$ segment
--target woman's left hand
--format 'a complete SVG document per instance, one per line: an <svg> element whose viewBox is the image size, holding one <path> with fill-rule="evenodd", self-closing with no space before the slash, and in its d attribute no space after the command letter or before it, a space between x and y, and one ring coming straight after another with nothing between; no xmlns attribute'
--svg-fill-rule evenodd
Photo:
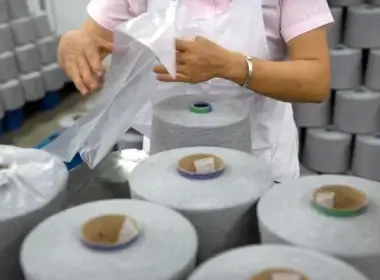
<svg viewBox="0 0 380 280"><path fill-rule="evenodd" d="M188 41L177 39L176 42L176 49L177 53L176 58L176 67L177 69L176 78L171 77L164 65L159 65L154 68L154 71L157 75L157 80L164 82L183 82L195 84L207 81L216 77L220 77L229 66L232 54L232 52L203 37L196 37L193 41Z"/></svg>

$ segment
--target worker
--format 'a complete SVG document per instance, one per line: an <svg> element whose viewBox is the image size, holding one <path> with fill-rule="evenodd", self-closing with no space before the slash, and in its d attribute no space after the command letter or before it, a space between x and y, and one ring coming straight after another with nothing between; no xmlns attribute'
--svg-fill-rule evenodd
<svg viewBox="0 0 380 280"><path fill-rule="evenodd" d="M299 176L298 147L298 135L293 116L291 102L321 103L328 97L330 89L330 68L329 53L326 33L327 27L333 20L326 0L180 0L181 5L188 6L189 11L207 21L211 21L214 29L220 32L220 40L199 36L177 39L175 44L177 52L177 73L174 79L163 65L157 65L152 69L161 83L218 83L221 89L230 82L236 86L232 94L250 90L253 97L251 112L252 153L260 160L268 164L272 172L273 180L279 182ZM89 17L80 29L66 32L61 38L58 52L59 62L82 94L86 95L98 89L102 85L104 78L103 59L112 52L113 40L113 32L120 23L130 20L146 12L168 8L173 0L91 0L87 8ZM226 40L225 34L229 32L233 37ZM152 95L159 96L159 87Z"/></svg>

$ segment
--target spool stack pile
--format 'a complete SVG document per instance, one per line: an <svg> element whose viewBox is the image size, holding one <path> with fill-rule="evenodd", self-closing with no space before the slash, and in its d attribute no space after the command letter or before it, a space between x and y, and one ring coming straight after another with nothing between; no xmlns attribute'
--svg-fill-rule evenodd
<svg viewBox="0 0 380 280"><path fill-rule="evenodd" d="M329 27L328 34L331 58L331 93L328 99L322 104L294 104L295 119L300 132L300 157L303 167L302 174L316 173L321 174L345 174L350 173L363 178L380 181L380 173L376 172L376 168L380 163L380 138L378 134L380 130L380 37L379 29L380 23L380 0L371 0L367 3L363 0L328 0L336 23Z"/></svg>
<svg viewBox="0 0 380 280"><path fill-rule="evenodd" d="M0 0L0 107L1 133L4 129L11 131L19 128L23 122L23 108L27 103L34 102L42 110L47 110L52 108L59 104L59 95L58 91L62 88L67 79L57 64L56 54L58 38L53 32L47 18L46 13L30 14L26 0Z"/></svg>

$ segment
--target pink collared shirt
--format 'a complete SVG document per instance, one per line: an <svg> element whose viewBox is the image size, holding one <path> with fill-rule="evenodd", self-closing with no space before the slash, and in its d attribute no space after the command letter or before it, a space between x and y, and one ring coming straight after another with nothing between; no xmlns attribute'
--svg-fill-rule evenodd
<svg viewBox="0 0 380 280"><path fill-rule="evenodd" d="M268 44L272 59L277 60L283 59L286 55L286 43L292 39L304 33L333 22L333 18L326 0L262 0L262 4ZM109 30L113 30L120 22L125 21L146 11L148 0L91 0L87 9L90 16L98 23ZM202 8L215 8L216 5L220 9L229 4L230 0L190 0L191 5L202 5Z"/></svg>

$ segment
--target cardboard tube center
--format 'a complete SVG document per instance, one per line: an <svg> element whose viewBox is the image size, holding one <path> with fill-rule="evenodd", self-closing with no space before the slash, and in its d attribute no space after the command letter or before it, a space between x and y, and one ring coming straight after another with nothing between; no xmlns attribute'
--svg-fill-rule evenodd
<svg viewBox="0 0 380 280"><path fill-rule="evenodd" d="M290 269L277 268L275 269L268 269L261 272L251 278L251 280L291 280L310 280L310 279L301 273Z"/></svg>
<svg viewBox="0 0 380 280"><path fill-rule="evenodd" d="M106 215L93 218L86 222L82 227L81 231L82 237L86 243L91 245L106 246L116 245L120 243L127 243L137 236L139 231L139 227L136 221L130 217L124 215L114 214L112 215ZM128 222L129 227L125 227L126 222Z"/></svg>
<svg viewBox="0 0 380 280"><path fill-rule="evenodd" d="M342 185L327 185L319 188L314 192L313 197L313 201L322 207L334 210L358 210L366 206L368 202L368 199L365 193L353 187Z"/></svg>
<svg viewBox="0 0 380 280"><path fill-rule="evenodd" d="M210 174L222 171L225 167L224 161L220 158L212 154L192 154L184 157L179 160L177 166L180 171L190 174Z"/></svg>

